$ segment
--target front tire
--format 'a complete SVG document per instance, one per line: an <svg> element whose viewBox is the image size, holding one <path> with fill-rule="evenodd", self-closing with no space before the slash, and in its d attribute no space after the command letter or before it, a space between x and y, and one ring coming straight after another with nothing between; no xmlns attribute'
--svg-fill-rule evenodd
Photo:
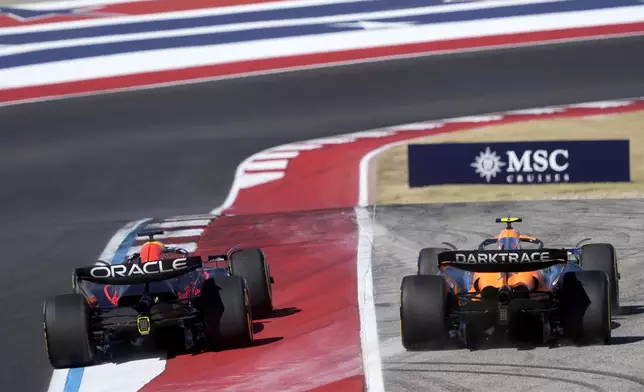
<svg viewBox="0 0 644 392"><path fill-rule="evenodd" d="M447 336L445 319L446 311L446 288L444 279L440 276L424 275L411 275L403 278L401 289L401 304L400 309L402 345L406 350L422 349L426 348L436 350L444 348Z"/></svg>
<svg viewBox="0 0 644 392"><path fill-rule="evenodd" d="M223 276L209 279L204 282L201 299L202 303L202 319L206 349L213 350L248 347L253 344L252 321L249 294L244 282L243 278L234 276Z"/></svg>
<svg viewBox="0 0 644 392"><path fill-rule="evenodd" d="M45 343L50 363L55 369L82 367L91 365L95 362L96 354L96 348L90 326L90 315L89 306L85 298L80 294L74 293L55 296L47 299L44 304L44 325Z"/></svg>
<svg viewBox="0 0 644 392"><path fill-rule="evenodd" d="M611 338L611 314L609 300L609 280L604 271L576 271L563 273L562 286L563 325L565 335L578 343L587 345L606 344Z"/></svg>
<svg viewBox="0 0 644 392"><path fill-rule="evenodd" d="M232 275L243 277L246 281L250 294L252 305L252 309L254 317L262 317L271 313L273 309L271 279L268 267L263 252L259 249L250 248L234 252L231 256L231 269Z"/></svg>
<svg viewBox="0 0 644 392"><path fill-rule="evenodd" d="M616 258L616 253L613 245L606 243L597 243L595 244L588 244L581 247L581 265L584 270L592 271L596 270L605 272L609 278L611 313L619 314L619 279Z"/></svg>

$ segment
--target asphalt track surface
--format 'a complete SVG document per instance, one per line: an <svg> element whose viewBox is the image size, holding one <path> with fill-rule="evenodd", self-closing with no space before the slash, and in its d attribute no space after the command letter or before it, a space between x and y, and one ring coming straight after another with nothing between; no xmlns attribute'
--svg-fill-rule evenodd
<svg viewBox="0 0 644 392"><path fill-rule="evenodd" d="M583 201L563 201L418 205L400 206L377 206L375 215L373 265L375 301L384 378L386 390L397 391L420 390L430 384L435 392L502 391L528 390L533 391L640 391L644 389L644 300L641 290L644 276L642 265L644 234L640 229L644 223L644 200L587 200ZM524 222L516 226L519 230L539 237L547 245L573 246L581 239L591 237L594 242L610 242L616 247L620 274L620 300L624 315L613 315L613 330L610 344L603 346L577 347L564 344L553 348L547 347L513 346L497 342L473 351L458 348L441 351L406 352L401 344L399 314L400 286L403 276L416 274L418 251L424 247L439 246L442 241L451 242L460 249L475 249L485 237L496 235L501 228L493 219L508 215L524 217Z"/></svg>
<svg viewBox="0 0 644 392"><path fill-rule="evenodd" d="M0 185L0 218L0 244L4 258L0 278L0 302L2 306L0 325L0 385L7 390L36 391L46 388L51 372L43 347L41 305L45 296L67 292L70 288L70 272L75 265L93 262L115 230L131 219L207 212L221 203L227 195L236 166L250 154L277 144L410 122L520 108L644 95L644 37L409 59L255 77L0 108Z"/></svg>

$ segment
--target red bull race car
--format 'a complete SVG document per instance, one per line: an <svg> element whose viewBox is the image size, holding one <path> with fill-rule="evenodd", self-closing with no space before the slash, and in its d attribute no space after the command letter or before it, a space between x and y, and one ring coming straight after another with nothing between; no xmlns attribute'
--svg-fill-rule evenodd
<svg viewBox="0 0 644 392"><path fill-rule="evenodd" d="M87 366L112 358L113 348L118 345L162 348L168 351L211 350L247 347L253 344L252 320L272 313L272 277L263 252L259 249L232 249L223 255L210 256L205 264L200 256L192 256L183 249L167 247L162 243L153 239L163 231L147 231L138 234L150 237L139 252L129 257L121 264L111 264L100 261L93 265L75 269L73 273L73 292L48 298L43 306L45 344L51 365L55 368L67 368Z"/></svg>
<svg viewBox="0 0 644 392"><path fill-rule="evenodd" d="M422 249L419 254L417 274L403 277L400 309L402 344L407 350L443 348L452 337L471 349L494 337L513 338L536 337L541 345L562 338L581 344L603 344L609 341L611 334L611 314L619 312L619 275L615 250L611 243L580 244L591 239L585 239L572 248L545 248L543 242L536 237L520 234L511 224L521 222L521 218L508 217L495 220L506 225L498 236L484 240L476 250L459 250L452 244L442 243L448 247Z"/></svg>

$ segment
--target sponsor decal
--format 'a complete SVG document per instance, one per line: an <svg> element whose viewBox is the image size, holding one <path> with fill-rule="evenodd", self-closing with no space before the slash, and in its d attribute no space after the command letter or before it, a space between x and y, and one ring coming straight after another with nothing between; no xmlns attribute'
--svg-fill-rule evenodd
<svg viewBox="0 0 644 392"><path fill-rule="evenodd" d="M409 183L410 187L419 187L431 185L454 184L538 184L594 182L630 182L630 157L628 140L590 140L584 141L505 142L501 143L464 143L412 144L408 146Z"/></svg>
<svg viewBox="0 0 644 392"><path fill-rule="evenodd" d="M91 268L90 275L95 278L108 278L123 277L158 274L175 270L180 270L188 268L189 266L185 257L172 260L152 261L141 264L123 264L104 266L98 266Z"/></svg>
<svg viewBox="0 0 644 392"><path fill-rule="evenodd" d="M549 252L509 252L487 253L458 253L454 253L454 261L457 263L484 264L515 263L521 263L542 262L551 261Z"/></svg>
<svg viewBox="0 0 644 392"><path fill-rule="evenodd" d="M508 173L518 173L506 175L506 182L511 183L514 181L531 183L538 182L570 182L570 176L566 171L569 166L568 160L570 151L562 149L556 149L550 152L542 149L534 151L530 150L525 150L519 158L516 151L510 150L506 151L507 157L507 163L503 161L495 152L486 147L485 151L481 152L470 166L474 168L476 173L488 183L490 183L491 179L503 171L502 167L507 167L505 171Z"/></svg>
<svg viewBox="0 0 644 392"><path fill-rule="evenodd" d="M532 250L512 250L508 251L500 250L461 250L441 252L438 256L439 263L470 264L486 264L490 265L499 264L521 264L563 262L567 260L567 249L551 249L543 248Z"/></svg>

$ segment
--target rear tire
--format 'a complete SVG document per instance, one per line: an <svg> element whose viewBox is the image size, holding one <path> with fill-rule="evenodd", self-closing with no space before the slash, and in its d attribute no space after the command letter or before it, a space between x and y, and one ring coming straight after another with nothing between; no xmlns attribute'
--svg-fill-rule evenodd
<svg viewBox="0 0 644 392"><path fill-rule="evenodd" d="M242 278L234 276L222 276L206 280L203 285L202 296L202 316L205 344L207 350L218 350L230 348L239 348L251 346L253 341L250 301L248 291Z"/></svg>
<svg viewBox="0 0 644 392"><path fill-rule="evenodd" d="M444 279L440 276L422 275L411 275L403 278L401 289L401 302L400 311L402 344L406 350L423 349L431 349L436 350L444 348L447 335L445 319L446 311L446 288Z"/></svg>
<svg viewBox="0 0 644 392"><path fill-rule="evenodd" d="M612 244L604 243L598 243L594 244L588 244L581 247L582 251L581 256L581 265L584 270L592 271L596 270L605 272L609 278L610 288L610 296L611 312L615 314L619 314L619 283L615 249Z"/></svg>
<svg viewBox="0 0 644 392"><path fill-rule="evenodd" d="M96 356L96 348L90 326L90 315L89 306L85 298L80 294L75 293L55 296L47 299L44 304L44 324L45 344L51 365L56 369L88 366L94 363Z"/></svg>
<svg viewBox="0 0 644 392"><path fill-rule="evenodd" d="M611 334L611 316L609 300L609 279L603 271L575 271L563 273L562 282L563 326L565 335L578 343L587 345L604 344L610 340Z"/></svg>
<svg viewBox="0 0 644 392"><path fill-rule="evenodd" d="M260 249L251 248L242 250L235 252L231 255L231 269L232 275L243 277L246 281L250 294L252 306L252 313L255 318L265 316L271 313L273 309L271 279L268 266L263 253Z"/></svg>
<svg viewBox="0 0 644 392"><path fill-rule="evenodd" d="M419 275L437 275L440 271L438 267L438 254L446 251L448 249L442 248L423 248L419 253L417 265L418 268L417 273Z"/></svg>

